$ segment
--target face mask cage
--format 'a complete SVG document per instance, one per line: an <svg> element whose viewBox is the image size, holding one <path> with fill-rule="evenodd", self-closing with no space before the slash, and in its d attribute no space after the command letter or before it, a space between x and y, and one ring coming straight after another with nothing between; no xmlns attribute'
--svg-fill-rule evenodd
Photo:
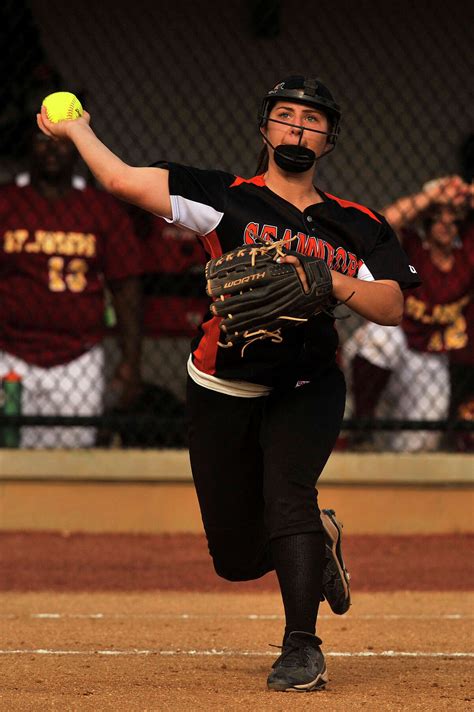
<svg viewBox="0 0 474 712"><path fill-rule="evenodd" d="M294 88L289 88L285 87L285 82L279 84L267 94L262 103L258 118L260 129L266 125L268 121L277 122L303 130L303 127L274 119L270 119L269 115L274 104L277 101L286 99L291 102L304 104L314 108L326 114L331 125L331 130L328 132L323 132L305 127L304 130L312 131L324 134L328 136L328 142L334 149L340 130L340 123L341 113L339 105L330 98L323 95L320 91L321 84L316 79L304 79L304 87ZM323 86L324 91L329 94L328 90Z"/></svg>
<svg viewBox="0 0 474 712"><path fill-rule="evenodd" d="M339 133L339 121L336 126L333 126L331 118L327 116L331 124L331 131L323 131L305 126L306 127L277 119L268 117L271 110L269 106L265 114L260 115L260 128L264 126L269 122L281 124L291 128L296 128L301 131L301 137L305 131L325 135L328 137L328 143L335 144Z"/></svg>

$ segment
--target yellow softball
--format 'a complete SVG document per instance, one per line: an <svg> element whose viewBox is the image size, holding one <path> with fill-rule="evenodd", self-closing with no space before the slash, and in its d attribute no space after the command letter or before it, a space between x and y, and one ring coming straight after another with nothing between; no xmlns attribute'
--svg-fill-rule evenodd
<svg viewBox="0 0 474 712"><path fill-rule="evenodd" d="M53 93L47 96L42 103L46 108L49 120L56 123L62 120L73 120L83 115L83 108L78 98L73 93L63 91Z"/></svg>

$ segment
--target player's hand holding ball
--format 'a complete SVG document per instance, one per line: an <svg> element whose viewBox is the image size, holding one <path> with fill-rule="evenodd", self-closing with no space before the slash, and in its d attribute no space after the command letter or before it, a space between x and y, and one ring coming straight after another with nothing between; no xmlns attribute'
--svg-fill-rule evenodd
<svg viewBox="0 0 474 712"><path fill-rule="evenodd" d="M75 95L69 92L56 92L49 95L43 100L41 108L41 113L37 114L37 122L40 129L47 135L53 138L68 138L71 124L84 123L89 124L90 116L88 112L84 111L80 101Z"/></svg>

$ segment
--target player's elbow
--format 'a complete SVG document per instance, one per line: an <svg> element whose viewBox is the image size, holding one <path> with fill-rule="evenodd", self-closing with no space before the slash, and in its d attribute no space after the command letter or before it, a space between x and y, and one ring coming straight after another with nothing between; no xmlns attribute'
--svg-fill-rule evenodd
<svg viewBox="0 0 474 712"><path fill-rule="evenodd" d="M373 322L382 326L398 326L401 324L402 318L397 315L391 314L385 312L379 314L373 315L372 318L368 318Z"/></svg>
<svg viewBox="0 0 474 712"><path fill-rule="evenodd" d="M385 300L376 304L372 310L371 320L383 326L397 326L401 324L404 312L404 300L400 291L400 295L394 295L389 300Z"/></svg>
<svg viewBox="0 0 474 712"><path fill-rule="evenodd" d="M390 326L397 326L401 324L403 317L403 310L399 312L390 316L388 320L386 321L385 325Z"/></svg>
<svg viewBox="0 0 474 712"><path fill-rule="evenodd" d="M119 199L128 202L133 202L135 190L134 181L128 166L123 168L125 169L113 173L109 176L104 184L105 189Z"/></svg>
<svg viewBox="0 0 474 712"><path fill-rule="evenodd" d="M404 314L404 298L400 289L398 294L397 292L397 297L392 306L392 321L391 325L396 326L400 325L402 321Z"/></svg>
<svg viewBox="0 0 474 712"><path fill-rule="evenodd" d="M404 299L403 294L399 286L384 285L384 291L380 301L381 311L380 316L382 317L379 323L386 326L397 326L401 324L404 312Z"/></svg>
<svg viewBox="0 0 474 712"><path fill-rule="evenodd" d="M129 190L128 184L122 180L120 176L113 175L104 183L104 187L106 190L117 198L123 200L127 200L128 196Z"/></svg>
<svg viewBox="0 0 474 712"><path fill-rule="evenodd" d="M380 317L379 324L386 326L397 326L401 324L403 318L404 308L403 298L402 300L391 304L388 308L384 309Z"/></svg>

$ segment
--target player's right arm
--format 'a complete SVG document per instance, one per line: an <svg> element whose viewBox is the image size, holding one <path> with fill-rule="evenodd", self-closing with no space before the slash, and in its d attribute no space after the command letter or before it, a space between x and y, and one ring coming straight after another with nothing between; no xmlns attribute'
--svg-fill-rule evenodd
<svg viewBox="0 0 474 712"><path fill-rule="evenodd" d="M53 138L66 138L72 141L83 159L99 182L107 191L123 201L134 204L154 214L168 218L172 218L172 211L169 190L169 173L167 169L155 167L133 167L123 161L100 141L89 125L90 117L87 112L75 120L67 120L54 123L49 121L45 107L41 106L41 113L37 115L38 126L45 134Z"/></svg>

